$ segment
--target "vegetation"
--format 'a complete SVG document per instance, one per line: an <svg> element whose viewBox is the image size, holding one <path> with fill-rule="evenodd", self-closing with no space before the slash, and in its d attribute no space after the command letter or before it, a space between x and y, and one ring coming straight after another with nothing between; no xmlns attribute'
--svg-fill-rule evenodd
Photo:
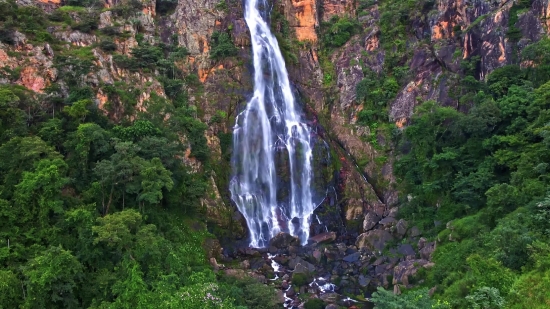
<svg viewBox="0 0 550 309"><path fill-rule="evenodd" d="M271 287L245 279L227 278L212 272L203 244L214 236L206 231L204 209L201 202L209 189L212 167L205 132L208 126L199 119L200 110L189 103L187 91L192 87L200 92L197 75L181 70L188 54L186 49L171 43L145 39L139 24L133 24L135 33L123 32L119 20L140 14L143 4L139 1L129 1L112 6L113 26L98 29L99 15L104 6L95 1L69 0L67 4L49 14L36 7L16 5L14 1L0 1L0 39L3 44L16 45L22 32L31 44L48 42L54 52L53 65L57 73L57 79L40 94L17 85L0 85L0 266L0 308L277 308L276 293ZM88 47L71 46L57 40L47 30L49 26L95 34L100 39ZM97 53L112 53L115 70L125 70L125 81L90 80L98 70ZM228 47L228 37L217 36L217 57L232 56L236 50ZM117 53L117 44L133 35L138 43L128 54ZM21 68L0 68L1 76L12 83L18 80ZM173 1L156 1L161 15L175 7ZM98 91L106 98L101 109L97 106ZM191 168L185 160L195 160L200 167ZM136 75L148 82L130 83Z"/></svg>
<svg viewBox="0 0 550 309"><path fill-rule="evenodd" d="M541 308L547 305L548 298L538 288L547 284L546 252L548 239L547 209L550 199L548 171L549 158L550 102L548 95L550 88L548 60L539 55L550 52L547 38L526 48L522 55L522 61L532 61L534 66L522 69L515 65L498 68L483 83L465 77L461 103L469 108L466 114L430 101L419 106L401 141L403 153L396 165L396 173L401 179L403 193L412 197L403 204L401 214L441 242L434 256L435 267L427 274L427 286L438 286L436 297L451 303L454 308L504 308L504 304L511 308ZM537 282L535 289L524 284L531 280ZM529 305L522 304L526 294L531 301Z"/></svg>

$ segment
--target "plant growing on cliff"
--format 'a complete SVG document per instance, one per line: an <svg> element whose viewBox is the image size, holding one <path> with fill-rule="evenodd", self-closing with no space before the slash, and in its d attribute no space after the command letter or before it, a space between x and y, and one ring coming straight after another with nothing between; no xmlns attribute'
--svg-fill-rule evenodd
<svg viewBox="0 0 550 309"><path fill-rule="evenodd" d="M343 17L333 16L329 22L323 23L323 27L327 30L324 31L323 42L324 45L329 48L334 48L342 46L355 34L358 32L358 28L359 26L357 22L349 17Z"/></svg>
<svg viewBox="0 0 550 309"><path fill-rule="evenodd" d="M218 60L228 57L236 56L238 51L238 50L233 43L230 36L227 32L220 32L216 31L212 33L211 40L210 58Z"/></svg>

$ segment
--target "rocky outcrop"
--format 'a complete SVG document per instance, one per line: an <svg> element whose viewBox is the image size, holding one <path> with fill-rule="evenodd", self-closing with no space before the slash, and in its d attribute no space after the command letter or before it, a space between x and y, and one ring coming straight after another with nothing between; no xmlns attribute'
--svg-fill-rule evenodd
<svg viewBox="0 0 550 309"><path fill-rule="evenodd" d="M44 89L56 80L58 73L57 69L53 67L53 61L54 53L49 44L37 46L25 43L26 41L21 33L20 43L13 48L0 43L0 70L4 70L8 69L11 73L8 72L8 78L4 82L13 82L35 92L42 93ZM19 74L13 74L18 70Z"/></svg>
<svg viewBox="0 0 550 309"><path fill-rule="evenodd" d="M289 22L289 26L295 30L296 38L301 41L317 42L317 37L316 28L319 25L317 16L318 14L317 2L313 0L285 0L282 4L284 14Z"/></svg>

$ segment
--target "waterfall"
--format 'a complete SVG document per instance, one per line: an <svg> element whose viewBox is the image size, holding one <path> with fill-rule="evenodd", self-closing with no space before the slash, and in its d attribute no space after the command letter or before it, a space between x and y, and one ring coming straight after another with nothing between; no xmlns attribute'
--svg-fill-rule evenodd
<svg viewBox="0 0 550 309"><path fill-rule="evenodd" d="M293 95L283 57L276 38L271 32L267 20L269 16L267 0L245 0L245 19L251 34L254 70L254 92L246 107L237 117L233 135L233 151L232 164L234 176L230 184L231 197L246 220L250 233L250 247L266 247L271 238L280 232L286 232L299 237L302 244L307 244L311 217L316 206L312 198L312 150L311 131Z"/></svg>

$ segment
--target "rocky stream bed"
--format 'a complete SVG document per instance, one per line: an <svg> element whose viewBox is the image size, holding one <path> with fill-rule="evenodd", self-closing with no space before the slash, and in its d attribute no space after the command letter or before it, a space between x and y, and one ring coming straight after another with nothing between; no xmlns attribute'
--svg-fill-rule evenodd
<svg viewBox="0 0 550 309"><path fill-rule="evenodd" d="M347 245L337 241L337 235L333 232L322 233L312 237L306 246L301 246L297 238L282 232L270 240L268 248L233 247L221 249L222 254L218 258L212 257L210 261L215 270L236 277L252 277L262 283L272 286L277 289L281 306L285 308L303 308L308 299L319 298L328 309L345 308L372 308L373 304L369 300L373 292L380 286L392 289L399 294L403 288L409 288L420 280L417 275L421 269L433 266L430 260L436 244L421 237L415 229L404 230L401 236L394 221L392 232L381 229L373 230L359 236L355 245Z"/></svg>

